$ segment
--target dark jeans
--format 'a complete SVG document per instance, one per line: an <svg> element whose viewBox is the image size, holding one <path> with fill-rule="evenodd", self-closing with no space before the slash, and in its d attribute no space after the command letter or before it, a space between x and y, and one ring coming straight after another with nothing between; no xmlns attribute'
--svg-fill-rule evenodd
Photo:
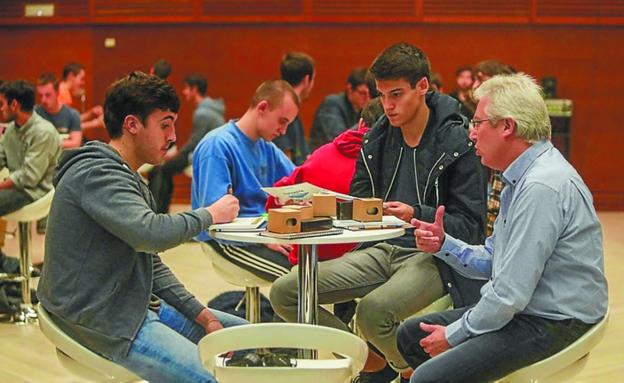
<svg viewBox="0 0 624 383"><path fill-rule="evenodd" d="M464 383L475 382L487 382L499 379L519 369L546 358L560 351L583 335L592 325L573 319L556 321L530 315L517 315L502 329L472 338L432 358L419 346L419 341L429 334L420 329L421 322L446 326L460 318L469 307L437 313L407 320L398 329L398 348L405 359L415 370L411 378L410 383L423 382L460 382Z"/></svg>
<svg viewBox="0 0 624 383"><path fill-rule="evenodd" d="M156 204L156 213L168 213L169 207L173 192L174 185L173 180L173 175L180 173L189 165L188 158L184 155L179 155L160 166L155 167L150 173L149 178L149 187L154 197Z"/></svg>
<svg viewBox="0 0 624 383"><path fill-rule="evenodd" d="M27 193L22 190L11 188L9 189L4 189L0 190L0 216L3 216L18 210L24 206L34 201Z"/></svg>

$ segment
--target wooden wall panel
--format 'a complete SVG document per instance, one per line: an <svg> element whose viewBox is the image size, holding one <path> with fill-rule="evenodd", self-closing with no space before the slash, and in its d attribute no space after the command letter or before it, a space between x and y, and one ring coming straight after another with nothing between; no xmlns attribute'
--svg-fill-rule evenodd
<svg viewBox="0 0 624 383"><path fill-rule="evenodd" d="M168 58L173 64L172 84L181 91L184 74L199 71L209 75L209 95L225 98L228 118L240 116L245 110L251 93L262 80L277 77L279 60L287 50L299 50L309 53L316 59L318 76L311 97L303 103L301 113L304 124L308 130L315 110L325 95L342 90L347 76L352 67L367 65L385 46L398 41L409 41L421 47L429 55L433 69L442 74L446 91L452 91L453 73L457 66L491 58L500 59L539 78L547 75L556 76L559 96L574 100L574 115L572 124L571 159L592 190L598 208L624 210L624 159L619 154L623 148L624 132L615 114L624 102L623 49L624 29L620 27L575 27L569 26L398 24L394 25L296 24L275 24L100 25L89 27L0 27L0 42L5 49L0 65L0 78L28 77L33 80L39 72L50 67L59 71L65 62L74 59L86 63L88 71L88 103L101 103L108 84L121 75L135 69L148 70L151 64L160 57ZM183 100L177 125L179 141L185 141L190 131L192 106ZM189 195L188 181L182 176L177 179L176 199L183 200ZM103 42L106 37L115 37L118 45L112 49L104 48Z"/></svg>

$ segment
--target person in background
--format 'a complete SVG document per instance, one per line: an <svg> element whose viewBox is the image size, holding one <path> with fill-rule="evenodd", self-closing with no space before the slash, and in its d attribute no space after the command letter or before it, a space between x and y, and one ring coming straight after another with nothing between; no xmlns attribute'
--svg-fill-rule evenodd
<svg viewBox="0 0 624 383"><path fill-rule="evenodd" d="M155 62L149 70L149 74L156 76L166 81L170 75L172 71L172 66L170 62L163 58L161 58Z"/></svg>
<svg viewBox="0 0 624 383"><path fill-rule="evenodd" d="M84 103L86 99L85 90L85 83L86 73L83 65L76 62L69 62L63 69L62 76L62 80L59 84L59 102L72 108L74 97L80 97L82 104L80 117L82 133L104 128L104 123L103 110L101 106L97 105L86 111L84 109Z"/></svg>
<svg viewBox="0 0 624 383"><path fill-rule="evenodd" d="M184 80L183 96L187 102L191 102L195 107L193 114L191 135L187 142L177 151L168 151L161 166L155 167L149 174L149 186L156 202L156 211L163 214L168 212L174 187L173 176L182 172L192 163L192 154L200 140L209 132L224 124L224 117L225 107L222 100L213 99L207 95L208 81L204 75L196 73L187 75Z"/></svg>
<svg viewBox="0 0 624 383"><path fill-rule="evenodd" d="M39 100L39 105L34 109L38 114L53 124L62 138L62 147L66 149L79 147L82 143L82 134L80 120L80 116L77 111L63 104L58 101L59 83L56 77L50 73L44 73L38 78L36 87Z"/></svg>
<svg viewBox="0 0 624 383"><path fill-rule="evenodd" d="M474 80L472 67L466 65L458 67L455 74L456 83L455 90L448 94L460 102L460 112L469 119L471 119L474 113L475 105L471 94Z"/></svg>
<svg viewBox="0 0 624 383"><path fill-rule="evenodd" d="M7 123L6 131L0 137L0 170L7 168L10 174L5 180L0 179L0 217L19 209L46 195L52 188L52 177L61 149L60 137L53 125L34 111L35 97L35 91L32 85L23 80L17 80L0 84L0 123Z"/></svg>
<svg viewBox="0 0 624 383"><path fill-rule="evenodd" d="M313 123L310 135L311 146L315 149L331 141L341 133L346 130L355 127L360 117L360 113L362 109L370 99L370 87L367 80L367 68L355 68L348 76L344 91L327 96L320 105L316 112Z"/></svg>
<svg viewBox="0 0 624 383"><path fill-rule="evenodd" d="M293 88L297 94L300 102L305 101L309 96L313 88L315 79L315 64L313 58L306 54L301 52L289 52L284 55L280 64L280 69L281 79L288 82ZM309 147L306 138L303 124L298 114L295 120L288 127L287 131L282 135L274 139L273 142L278 148L285 152L295 165L301 165L306 159L310 153Z"/></svg>

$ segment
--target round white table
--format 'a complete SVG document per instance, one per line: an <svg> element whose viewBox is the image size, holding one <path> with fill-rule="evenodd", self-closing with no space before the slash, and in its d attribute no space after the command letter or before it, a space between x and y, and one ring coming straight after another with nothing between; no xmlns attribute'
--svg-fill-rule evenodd
<svg viewBox="0 0 624 383"><path fill-rule="evenodd" d="M282 244L299 245L298 256L299 267L298 272L299 281L298 296L298 323L317 324L318 320L318 293L317 289L318 273L317 268L318 264L317 245L359 243L363 242L380 241L401 236L406 232L404 228L378 229L351 231L346 229L340 234L293 239L284 239L262 236L258 233L232 232L221 232L211 231L210 236L216 239L248 243L269 244ZM316 358L316 350L307 350L301 355L305 358Z"/></svg>

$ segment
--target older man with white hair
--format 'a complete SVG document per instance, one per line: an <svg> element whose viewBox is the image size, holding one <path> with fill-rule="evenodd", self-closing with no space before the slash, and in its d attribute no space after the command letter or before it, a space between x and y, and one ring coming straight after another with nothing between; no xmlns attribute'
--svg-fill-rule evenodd
<svg viewBox="0 0 624 383"><path fill-rule="evenodd" d="M490 278L481 290L481 298L476 305L408 320L399 328L398 343L401 353L415 370L410 382L482 382L496 380L516 370L550 356L563 349L581 336L607 312L607 284L604 274L601 227L594 209L591 193L577 172L550 142L551 126L539 86L526 74L496 76L484 83L476 92L479 102L471 127L470 136L484 165L501 171L505 186L501 195L501 209L494 226L494 232L482 246L469 245L445 233L443 227L444 206L439 207L433 224L414 220L416 243L421 250L432 253L466 276Z"/></svg>

